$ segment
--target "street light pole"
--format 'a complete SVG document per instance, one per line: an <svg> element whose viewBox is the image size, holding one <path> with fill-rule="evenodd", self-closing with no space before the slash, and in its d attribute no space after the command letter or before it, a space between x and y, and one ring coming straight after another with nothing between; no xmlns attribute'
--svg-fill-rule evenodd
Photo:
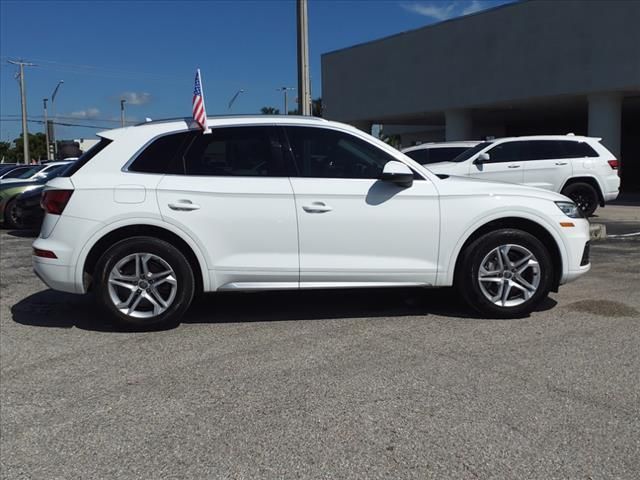
<svg viewBox="0 0 640 480"><path fill-rule="evenodd" d="M302 115L311 115L310 102L310 89L308 47L308 25L307 0L297 0L297 34L298 84L298 91L299 113Z"/></svg>
<svg viewBox="0 0 640 480"><path fill-rule="evenodd" d="M125 98L120 100L121 119L121 127L124 127L125 125L125 109L124 105L126 102Z"/></svg>
<svg viewBox="0 0 640 480"><path fill-rule="evenodd" d="M288 115L288 96L286 92L291 91L296 89L294 87L290 87L282 86L284 87L277 88L276 91L282 91L284 95L284 115Z"/></svg>
<svg viewBox="0 0 640 480"><path fill-rule="evenodd" d="M44 109L44 122L46 153L46 158L47 160L51 160L50 156L49 135L47 105L48 99L44 97L43 101Z"/></svg>
<svg viewBox="0 0 640 480"><path fill-rule="evenodd" d="M53 159L55 159L57 152L57 143L55 137L55 127L54 123L55 119L55 100L60 87L64 82L64 80L59 80L52 94L51 98L52 116L54 117L54 121L52 121L51 128L51 135L49 140L53 145ZM47 145L47 149L49 153L49 146ZM47 159L49 158L49 154L48 155Z"/></svg>
<svg viewBox="0 0 640 480"><path fill-rule="evenodd" d="M23 135L23 159L25 164L29 164L29 158L30 154L29 149L29 144L27 120L26 91L24 77L24 66L35 66L34 64L20 61L16 61L8 60L9 64L19 65L19 71L21 99L22 127Z"/></svg>

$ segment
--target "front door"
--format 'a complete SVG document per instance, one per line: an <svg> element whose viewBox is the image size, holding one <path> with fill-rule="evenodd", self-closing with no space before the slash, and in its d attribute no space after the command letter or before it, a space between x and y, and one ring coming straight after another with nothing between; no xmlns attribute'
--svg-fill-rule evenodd
<svg viewBox="0 0 640 480"><path fill-rule="evenodd" d="M514 183L523 183L524 179L523 167L523 163L520 157L520 142L504 142L496 145L486 151L490 158L482 163L476 163L470 162L469 171L469 175L475 178L491 181L496 181Z"/></svg>
<svg viewBox="0 0 640 480"><path fill-rule="evenodd" d="M363 286L432 285L436 279L439 233L439 200L434 185L429 180L418 178L409 189L379 180L384 165L395 158L372 143L349 133L325 128L305 127L285 127L298 172L291 180L295 196L299 233L300 265L300 286L310 288Z"/></svg>

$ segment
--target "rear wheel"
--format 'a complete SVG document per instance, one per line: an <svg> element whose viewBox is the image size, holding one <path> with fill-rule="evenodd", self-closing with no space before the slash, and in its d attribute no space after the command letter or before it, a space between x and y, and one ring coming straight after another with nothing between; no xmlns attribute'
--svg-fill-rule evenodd
<svg viewBox="0 0 640 480"><path fill-rule="evenodd" d="M191 303L194 293L194 277L190 264L179 250L165 241L150 237L134 237L119 242L108 250L101 258L96 266L96 294L99 302L108 313L122 326L135 330L172 326L177 325Z"/></svg>
<svg viewBox="0 0 640 480"><path fill-rule="evenodd" d="M4 224L6 228L21 228L22 224L22 220L17 207L17 196L9 201L6 205L4 215Z"/></svg>
<svg viewBox="0 0 640 480"><path fill-rule="evenodd" d="M548 296L553 277L553 267L549 253L539 240L527 232L513 229L502 229L485 234L467 247L461 258L456 275L456 284L462 295L470 306L482 314L493 317L506 318L523 316L531 312L539 302Z"/></svg>
<svg viewBox="0 0 640 480"><path fill-rule="evenodd" d="M569 185L564 188L561 193L566 196L572 199L580 209L587 218L592 215L598 207L599 199L597 190L590 184L582 182L577 182Z"/></svg>

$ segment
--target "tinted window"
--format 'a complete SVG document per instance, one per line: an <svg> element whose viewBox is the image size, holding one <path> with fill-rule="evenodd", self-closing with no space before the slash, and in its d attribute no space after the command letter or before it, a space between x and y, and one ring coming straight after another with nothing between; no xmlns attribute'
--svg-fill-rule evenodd
<svg viewBox="0 0 640 480"><path fill-rule="evenodd" d="M414 150L404 153L408 156L417 162L423 165L429 163L429 149L417 149L419 150Z"/></svg>
<svg viewBox="0 0 640 480"><path fill-rule="evenodd" d="M36 174L36 173L44 168L44 166L40 165L39 166L31 167L30 168L19 173L17 176L16 176L12 178L26 179Z"/></svg>
<svg viewBox="0 0 640 480"><path fill-rule="evenodd" d="M453 157L452 161L457 162L463 162L467 160L493 143L494 142L483 142L473 147L468 149L463 152L454 158Z"/></svg>
<svg viewBox="0 0 640 480"><path fill-rule="evenodd" d="M277 130L273 127L230 127L213 129L211 134L199 134L193 139L184 159L186 173L192 175L229 176L289 176L280 142L277 138Z"/></svg>
<svg viewBox="0 0 640 480"><path fill-rule="evenodd" d="M332 130L308 127L285 127L299 173L302 177L379 179L385 164L395 158L372 145L351 135Z"/></svg>
<svg viewBox="0 0 640 480"><path fill-rule="evenodd" d="M556 159L564 157L564 151L562 145L564 142L548 140L535 140L531 141L521 142L521 160L533 160Z"/></svg>
<svg viewBox="0 0 640 480"><path fill-rule="evenodd" d="M497 145L491 149L487 152L490 156L489 162L493 163L500 162L511 162L520 160L520 144L523 142L506 142Z"/></svg>
<svg viewBox="0 0 640 480"><path fill-rule="evenodd" d="M597 153L590 145L585 142L569 141L562 141L565 158L575 158L594 157L598 157Z"/></svg>
<svg viewBox="0 0 640 480"><path fill-rule="evenodd" d="M12 170L6 173L6 174L2 177L7 179L10 178L17 178L28 170L32 170L33 167L28 167L24 166L26 167L19 167Z"/></svg>
<svg viewBox="0 0 640 480"><path fill-rule="evenodd" d="M469 149L466 147L440 147L438 148L434 148L429 150L429 163L433 163L447 161L451 161L459 155Z"/></svg>
<svg viewBox="0 0 640 480"><path fill-rule="evenodd" d="M157 138L148 146L144 150L134 161L128 168L129 171L145 173L170 174L183 173L182 162L182 154L195 134L191 132L182 132L182 133L167 135Z"/></svg>
<svg viewBox="0 0 640 480"><path fill-rule="evenodd" d="M99 142L88 150L75 161L68 166L60 176L63 177L71 177L75 173L90 160L96 156L100 152L108 145L112 142L111 141L102 137Z"/></svg>

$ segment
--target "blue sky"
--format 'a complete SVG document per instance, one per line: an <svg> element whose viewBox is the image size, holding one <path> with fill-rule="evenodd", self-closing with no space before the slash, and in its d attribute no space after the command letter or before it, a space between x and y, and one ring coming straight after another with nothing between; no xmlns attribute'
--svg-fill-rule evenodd
<svg viewBox="0 0 640 480"><path fill-rule="evenodd" d="M29 118L42 119L42 99L50 96L58 81L64 80L53 107L59 121L112 128L118 126L120 98L127 98L127 118L133 120L190 115L195 67L201 67L208 114L257 113L263 105L282 109L282 94L275 89L281 86L296 86L296 6L294 0L178 1L0 1L0 141L13 140L20 132L20 106L16 70L7 60L22 58L38 65L26 70ZM321 96L320 56L324 53L504 4L513 0L402 1L380 0L309 0L310 65L313 97ZM57 127L57 138L90 138L99 128ZM244 89L230 111L226 105L238 89ZM42 131L41 125L29 123L30 132Z"/></svg>

